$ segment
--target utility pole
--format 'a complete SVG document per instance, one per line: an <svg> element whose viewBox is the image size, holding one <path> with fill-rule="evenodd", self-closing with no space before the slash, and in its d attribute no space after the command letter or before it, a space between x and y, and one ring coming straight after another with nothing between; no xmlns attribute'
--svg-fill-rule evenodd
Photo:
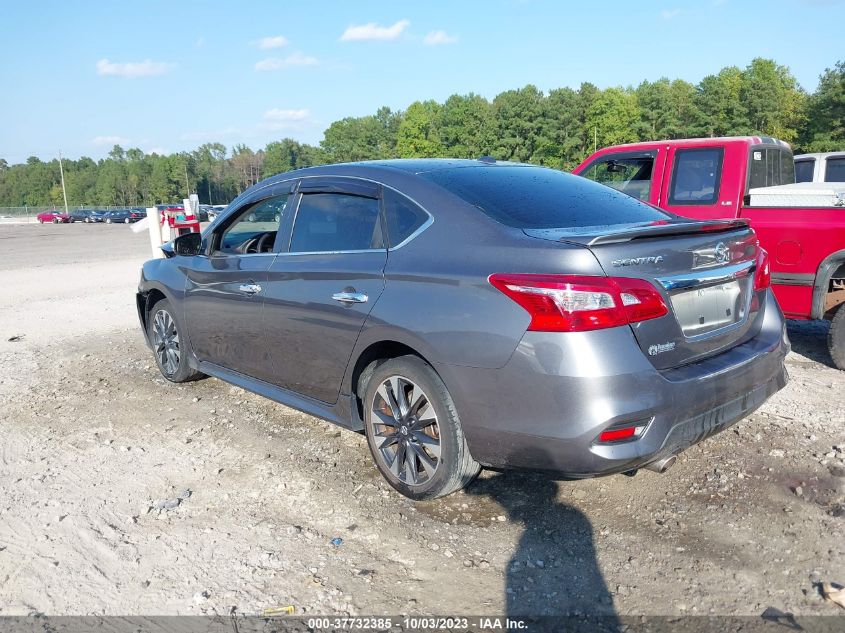
<svg viewBox="0 0 845 633"><path fill-rule="evenodd" d="M190 187L189 183L187 166L187 162L185 162L184 165L185 174L186 182L186 196L190 196Z"/></svg>
<svg viewBox="0 0 845 633"><path fill-rule="evenodd" d="M62 159L62 154L60 149L59 154L59 159L61 182L64 200L65 214L69 214L68 207L67 197L65 183L63 172Z"/></svg>
<svg viewBox="0 0 845 633"><path fill-rule="evenodd" d="M597 150L597 126L594 126L594 154Z"/></svg>

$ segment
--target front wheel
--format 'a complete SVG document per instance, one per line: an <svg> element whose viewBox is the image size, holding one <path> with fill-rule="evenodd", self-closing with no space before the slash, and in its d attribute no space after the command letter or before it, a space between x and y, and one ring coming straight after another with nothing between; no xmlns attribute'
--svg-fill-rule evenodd
<svg viewBox="0 0 845 633"><path fill-rule="evenodd" d="M470 455L455 406L445 385L432 367L416 356L403 356L383 363L374 370L368 383L364 397L364 422L368 445L378 470L391 486L405 496L415 500L433 499L453 493L467 486L480 472L480 466Z"/></svg>
<svg viewBox="0 0 845 633"><path fill-rule="evenodd" d="M167 299L161 299L151 309L147 318L148 337L152 345L158 367L163 377L172 382L179 383L195 380L204 375L193 369L189 364L186 351L182 344L183 339L174 316L175 312Z"/></svg>
<svg viewBox="0 0 845 633"><path fill-rule="evenodd" d="M52 221L53 224L58 224L60 222L58 218L54 218Z"/></svg>
<svg viewBox="0 0 845 633"><path fill-rule="evenodd" d="M835 366L841 370L845 370L845 303L843 303L837 309L831 322L828 334L828 348Z"/></svg>
<svg viewBox="0 0 845 633"><path fill-rule="evenodd" d="M130 219L129 218L125 218L127 219L124 219L124 224L128 224L130 223Z"/></svg>

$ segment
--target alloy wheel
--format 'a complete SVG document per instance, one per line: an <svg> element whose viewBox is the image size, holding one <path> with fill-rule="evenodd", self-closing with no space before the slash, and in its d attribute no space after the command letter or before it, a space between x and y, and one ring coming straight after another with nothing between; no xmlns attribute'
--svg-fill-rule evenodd
<svg viewBox="0 0 845 633"><path fill-rule="evenodd" d="M396 479L409 486L420 486L431 480L440 464L441 446L437 415L431 402L420 386L403 376L393 375L384 380L376 391L371 408L374 438L377 456Z"/></svg>
<svg viewBox="0 0 845 633"><path fill-rule="evenodd" d="M181 356L178 333L175 322L167 310L158 310L154 317L153 326L154 350L163 372L170 377L178 371Z"/></svg>

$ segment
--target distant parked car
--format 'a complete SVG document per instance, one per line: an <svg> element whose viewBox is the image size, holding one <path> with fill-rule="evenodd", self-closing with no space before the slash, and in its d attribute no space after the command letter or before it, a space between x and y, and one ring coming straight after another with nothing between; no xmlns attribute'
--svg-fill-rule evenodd
<svg viewBox="0 0 845 633"><path fill-rule="evenodd" d="M795 173L795 179L796 183L809 182L845 182L845 151L839 152L818 153L798 155L794 157Z"/></svg>
<svg viewBox="0 0 845 633"><path fill-rule="evenodd" d="M123 223L127 224L136 222L142 219L145 215L138 211L132 210L116 210L107 212L104 216L104 220L106 224L119 223Z"/></svg>
<svg viewBox="0 0 845 633"><path fill-rule="evenodd" d="M217 217L223 213L228 205L213 205L208 212L208 219L213 222Z"/></svg>
<svg viewBox="0 0 845 633"><path fill-rule="evenodd" d="M51 222L55 224L71 222L71 215L55 210L39 213L36 217L39 223Z"/></svg>
<svg viewBox="0 0 845 633"><path fill-rule="evenodd" d="M103 221L103 217L106 212L104 210L94 209L84 209L80 208L70 212L70 223L78 222L93 223Z"/></svg>

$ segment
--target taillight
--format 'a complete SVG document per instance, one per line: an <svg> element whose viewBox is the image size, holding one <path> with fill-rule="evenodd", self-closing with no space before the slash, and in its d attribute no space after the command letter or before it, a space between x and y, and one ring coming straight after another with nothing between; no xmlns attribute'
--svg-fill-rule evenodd
<svg viewBox="0 0 845 633"><path fill-rule="evenodd" d="M490 283L525 309L532 318L527 330L566 332L594 330L619 326L660 317L668 314L668 309L660 293L649 282L640 279L567 275L507 274L494 274L489 277Z"/></svg>
<svg viewBox="0 0 845 633"><path fill-rule="evenodd" d="M754 290L762 290L770 287L771 283L771 276L769 256L767 251L765 249L758 247L758 253L756 263L756 269L754 279Z"/></svg>

